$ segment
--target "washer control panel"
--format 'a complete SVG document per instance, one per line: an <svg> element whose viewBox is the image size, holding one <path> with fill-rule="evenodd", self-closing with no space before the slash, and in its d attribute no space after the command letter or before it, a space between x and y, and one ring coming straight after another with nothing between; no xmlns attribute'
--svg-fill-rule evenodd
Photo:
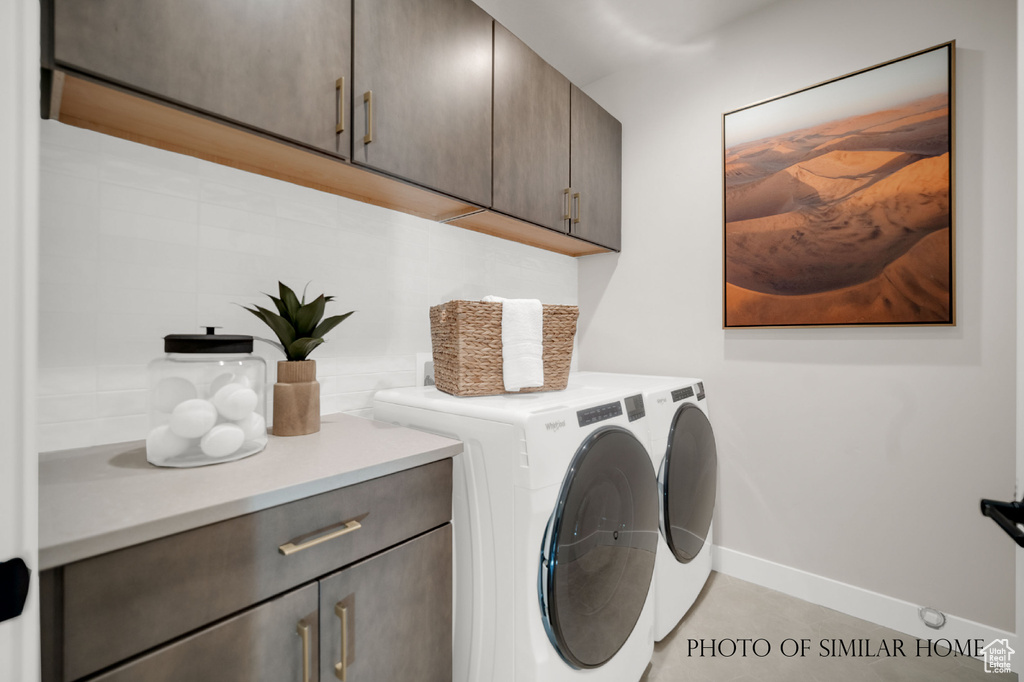
<svg viewBox="0 0 1024 682"><path fill-rule="evenodd" d="M673 402L677 402L694 396L694 389L690 386L674 390L671 393Z"/></svg>
<svg viewBox="0 0 1024 682"><path fill-rule="evenodd" d="M621 401L613 402L577 411L579 426L585 426L623 415Z"/></svg>
<svg viewBox="0 0 1024 682"><path fill-rule="evenodd" d="M638 394L631 396L627 396L624 401L629 422L632 422L644 417L645 413L643 398L642 394Z"/></svg>

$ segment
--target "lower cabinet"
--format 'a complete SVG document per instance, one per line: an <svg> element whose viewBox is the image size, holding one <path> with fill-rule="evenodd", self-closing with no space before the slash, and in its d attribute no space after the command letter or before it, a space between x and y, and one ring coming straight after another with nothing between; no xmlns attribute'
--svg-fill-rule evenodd
<svg viewBox="0 0 1024 682"><path fill-rule="evenodd" d="M160 649L93 679L104 682L178 682L208 680L223 682L261 682L310 681L316 679L318 585L314 582Z"/></svg>
<svg viewBox="0 0 1024 682"><path fill-rule="evenodd" d="M451 529L449 525L320 580L320 675L322 680L382 681L415 680L419 682L449 682L452 678L452 614Z"/></svg>
<svg viewBox="0 0 1024 682"><path fill-rule="evenodd" d="M414 679L423 682L452 679L452 535L451 524L452 461L446 459L51 569L41 573L42 682L198 682L303 682L340 679L362 682Z"/></svg>
<svg viewBox="0 0 1024 682"><path fill-rule="evenodd" d="M451 525L447 525L286 594L93 678L98 682L191 682L203 679L224 682L269 682L331 680L373 681L414 680L421 682L451 681L452 671L451 618L452 614Z"/></svg>

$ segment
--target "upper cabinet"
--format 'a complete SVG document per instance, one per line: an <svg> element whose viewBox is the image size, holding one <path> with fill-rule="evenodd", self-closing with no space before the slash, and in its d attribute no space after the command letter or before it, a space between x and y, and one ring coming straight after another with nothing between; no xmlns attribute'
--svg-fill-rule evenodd
<svg viewBox="0 0 1024 682"><path fill-rule="evenodd" d="M618 250L620 246L621 198L621 124L506 29L496 23L494 38L494 65L493 210L498 212L576 237L609 249ZM471 217L465 223L494 219L487 216Z"/></svg>
<svg viewBox="0 0 1024 682"><path fill-rule="evenodd" d="M133 89L330 153L348 157L350 153L350 128L346 119L351 53L351 0L304 0L300 2L269 2L261 0L53 0L54 55L56 66L99 77Z"/></svg>
<svg viewBox="0 0 1024 682"><path fill-rule="evenodd" d="M621 210L621 124L470 0L42 0L43 115L76 125L572 256L619 250Z"/></svg>
<svg viewBox="0 0 1024 682"><path fill-rule="evenodd" d="M621 245L621 123L576 87L571 87L571 181L572 189L569 234L573 235L618 251Z"/></svg>
<svg viewBox="0 0 1024 682"><path fill-rule="evenodd" d="M493 209L560 232L568 232L570 172L570 82L500 24L495 23L494 44L494 70Z"/></svg>
<svg viewBox="0 0 1024 682"><path fill-rule="evenodd" d="M354 162L483 206L491 204L491 126L492 19L470 0L356 0L354 18L353 83Z"/></svg>

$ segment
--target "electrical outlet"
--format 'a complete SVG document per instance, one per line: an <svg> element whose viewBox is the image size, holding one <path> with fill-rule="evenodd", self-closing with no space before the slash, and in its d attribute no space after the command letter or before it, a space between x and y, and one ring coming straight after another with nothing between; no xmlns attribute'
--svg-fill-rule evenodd
<svg viewBox="0 0 1024 682"><path fill-rule="evenodd" d="M416 353L416 386L430 386L434 385L434 370L432 353Z"/></svg>

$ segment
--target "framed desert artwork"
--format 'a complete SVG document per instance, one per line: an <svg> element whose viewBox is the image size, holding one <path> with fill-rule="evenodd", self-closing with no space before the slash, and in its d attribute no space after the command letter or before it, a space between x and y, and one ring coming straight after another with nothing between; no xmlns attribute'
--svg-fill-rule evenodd
<svg viewBox="0 0 1024 682"><path fill-rule="evenodd" d="M898 325L954 325L954 41L724 114L724 327L756 327Z"/></svg>

